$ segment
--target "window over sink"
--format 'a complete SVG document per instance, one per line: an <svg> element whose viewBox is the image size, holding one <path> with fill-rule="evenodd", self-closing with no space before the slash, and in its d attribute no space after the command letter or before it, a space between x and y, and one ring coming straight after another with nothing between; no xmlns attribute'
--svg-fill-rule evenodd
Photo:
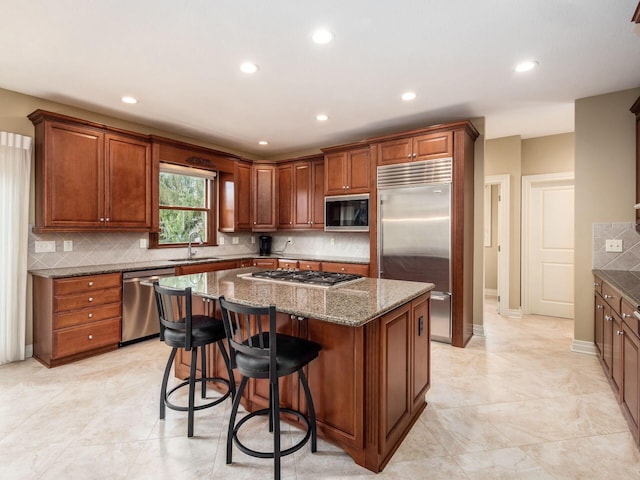
<svg viewBox="0 0 640 480"><path fill-rule="evenodd" d="M161 162L159 181L159 216L160 230L152 244L159 247L168 246L183 246L188 245L190 241L195 244L216 245L215 226L215 187L216 172L174 165Z"/></svg>

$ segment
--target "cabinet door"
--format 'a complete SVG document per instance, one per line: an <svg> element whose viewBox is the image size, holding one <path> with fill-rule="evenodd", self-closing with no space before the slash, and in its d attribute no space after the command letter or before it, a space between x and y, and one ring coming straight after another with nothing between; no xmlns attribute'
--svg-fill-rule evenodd
<svg viewBox="0 0 640 480"><path fill-rule="evenodd" d="M603 355L603 343L604 321L604 301L599 293L595 292L594 297L594 334L595 342L598 352L600 359Z"/></svg>
<svg viewBox="0 0 640 480"><path fill-rule="evenodd" d="M445 132L443 133L435 133L417 136L413 138L413 144L412 161L428 160L452 156L453 150L452 146L453 142L453 132Z"/></svg>
<svg viewBox="0 0 640 480"><path fill-rule="evenodd" d="M277 169L278 193L278 229L289 229L293 228L294 220L294 189L293 166L292 164L279 165Z"/></svg>
<svg viewBox="0 0 640 480"><path fill-rule="evenodd" d="M324 161L325 195L341 195L345 193L347 184L346 174L347 154L346 152L340 152L338 153L330 154L326 155Z"/></svg>
<svg viewBox="0 0 640 480"><path fill-rule="evenodd" d="M254 165L252 168L252 229L256 231L271 231L276 230L276 210L275 205L277 201L276 186L276 168L272 165Z"/></svg>
<svg viewBox="0 0 640 480"><path fill-rule="evenodd" d="M294 228L301 229L308 229L312 227L312 197L313 193L312 174L313 174L311 162L296 162L293 167L294 177Z"/></svg>
<svg viewBox="0 0 640 480"><path fill-rule="evenodd" d="M322 271L327 272L342 273L357 274L355 275L369 276L369 265L363 264L350 264L346 263L326 262L322 262Z"/></svg>
<svg viewBox="0 0 640 480"><path fill-rule="evenodd" d="M413 367L412 378L412 412L421 407L426 402L425 396L430 384L430 300L428 295L426 297L412 302L411 327L413 331L411 334L412 344L412 353L413 359L411 363Z"/></svg>
<svg viewBox="0 0 640 480"><path fill-rule="evenodd" d="M311 203L311 216L312 228L323 230L324 228L324 176L325 172L324 167L324 160L317 161L313 161L311 165L312 167L312 194Z"/></svg>
<svg viewBox="0 0 640 480"><path fill-rule="evenodd" d="M87 228L97 229L102 226L101 218L104 218L104 134L98 130L65 124L50 122L45 126L45 142L43 158L38 160L44 164L37 166L38 170L42 169L45 174L37 176L36 195L44 194L43 212L37 212L39 226L52 227Z"/></svg>
<svg viewBox="0 0 640 480"><path fill-rule="evenodd" d="M235 203L234 207L236 216L237 230L251 230L251 203L249 200L251 197L251 166L243 163L237 163L235 167L235 179L236 183L235 188Z"/></svg>
<svg viewBox="0 0 640 480"><path fill-rule="evenodd" d="M105 214L105 227L110 228L131 228L140 229L151 228L151 166L150 143L120 135L106 134L106 141Z"/></svg>
<svg viewBox="0 0 640 480"><path fill-rule="evenodd" d="M640 381L640 340L627 325L623 325L623 364L622 368L623 376L621 397L622 405L630 424L632 432L637 443L640 437Z"/></svg>
<svg viewBox="0 0 640 480"><path fill-rule="evenodd" d="M613 318L611 308L605 303L604 310L603 335L603 353L602 360L610 377L612 372L613 350Z"/></svg>
<svg viewBox="0 0 640 480"><path fill-rule="evenodd" d="M624 333L622 327L622 322L620 318L617 314L613 313L612 318L612 343L611 374L613 389L619 399L621 392L623 371L622 373L623 351L623 337Z"/></svg>
<svg viewBox="0 0 640 480"><path fill-rule="evenodd" d="M277 268L277 259L273 258L255 258L252 262L252 266L262 268L273 269Z"/></svg>
<svg viewBox="0 0 640 480"><path fill-rule="evenodd" d="M347 186L346 193L368 193L370 190L370 176L371 172L370 167L370 161L369 148L349 151L347 169Z"/></svg>
<svg viewBox="0 0 640 480"><path fill-rule="evenodd" d="M412 138L403 138L379 143L377 146L378 150L378 165L385 165L401 163L405 163L411 161L412 155Z"/></svg>

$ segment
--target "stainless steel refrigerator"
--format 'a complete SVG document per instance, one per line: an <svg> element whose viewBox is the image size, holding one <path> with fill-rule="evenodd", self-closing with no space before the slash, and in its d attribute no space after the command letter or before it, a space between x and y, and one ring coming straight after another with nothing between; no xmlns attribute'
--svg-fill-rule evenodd
<svg viewBox="0 0 640 480"><path fill-rule="evenodd" d="M418 281L434 283L436 288L432 291L431 312L431 339L451 343L451 198L452 158L434 160L378 167L378 261L380 278Z"/></svg>

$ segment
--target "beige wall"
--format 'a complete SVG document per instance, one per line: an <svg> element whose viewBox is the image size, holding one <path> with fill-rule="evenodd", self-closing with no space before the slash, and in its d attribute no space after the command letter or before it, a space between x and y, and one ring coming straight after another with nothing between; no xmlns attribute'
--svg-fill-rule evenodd
<svg viewBox="0 0 640 480"><path fill-rule="evenodd" d="M474 144L474 235L473 288L473 321L474 325L483 326L484 299L484 262L483 251L484 247L483 236L484 206L485 148L485 119L484 117L471 120L479 133L479 135Z"/></svg>
<svg viewBox="0 0 640 480"><path fill-rule="evenodd" d="M509 174L510 178L510 230L509 235L510 239L509 252L509 302L508 309L520 309L520 249L521 185L521 152L522 142L520 136L511 136L486 141L486 149L485 176Z"/></svg>
<svg viewBox="0 0 640 480"><path fill-rule="evenodd" d="M566 134L553 135L522 140L522 165L521 172L522 176L552 173L569 172L574 171L575 159L575 133L564 133Z"/></svg>
<svg viewBox="0 0 640 480"><path fill-rule="evenodd" d="M640 94L639 88L576 100L575 106L575 328L574 339L583 341L593 342L593 297L592 252L593 223L635 222L635 157L635 116L628 110Z"/></svg>
<svg viewBox="0 0 640 480"><path fill-rule="evenodd" d="M491 204L483 207L491 209L491 246L484 246L485 270L484 284L485 289L493 290L497 290L497 268L498 224L498 214L497 210L498 204L498 195L499 185L490 185L491 193Z"/></svg>

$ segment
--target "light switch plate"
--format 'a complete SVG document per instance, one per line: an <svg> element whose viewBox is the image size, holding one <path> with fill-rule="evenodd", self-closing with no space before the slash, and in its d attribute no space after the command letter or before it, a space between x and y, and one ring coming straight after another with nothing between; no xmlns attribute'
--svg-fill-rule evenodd
<svg viewBox="0 0 640 480"><path fill-rule="evenodd" d="M618 253L623 251L623 244L622 239L608 239L606 240L605 241L605 251L608 252L613 252Z"/></svg>
<svg viewBox="0 0 640 480"><path fill-rule="evenodd" d="M65 240L63 243L63 251L68 252L74 251L73 250L73 241L71 240Z"/></svg>
<svg viewBox="0 0 640 480"><path fill-rule="evenodd" d="M239 244L239 237L234 237L236 236L232 237L232 244L236 245Z"/></svg>
<svg viewBox="0 0 640 480"><path fill-rule="evenodd" d="M56 251L55 242L56 241L35 241L35 253L51 253Z"/></svg>
<svg viewBox="0 0 640 480"><path fill-rule="evenodd" d="M224 237L222 236L220 236L218 242L219 245L224 245Z"/></svg>
<svg viewBox="0 0 640 480"><path fill-rule="evenodd" d="M147 247L147 240L146 238L143 238L139 239L139 247L142 249L146 249Z"/></svg>

